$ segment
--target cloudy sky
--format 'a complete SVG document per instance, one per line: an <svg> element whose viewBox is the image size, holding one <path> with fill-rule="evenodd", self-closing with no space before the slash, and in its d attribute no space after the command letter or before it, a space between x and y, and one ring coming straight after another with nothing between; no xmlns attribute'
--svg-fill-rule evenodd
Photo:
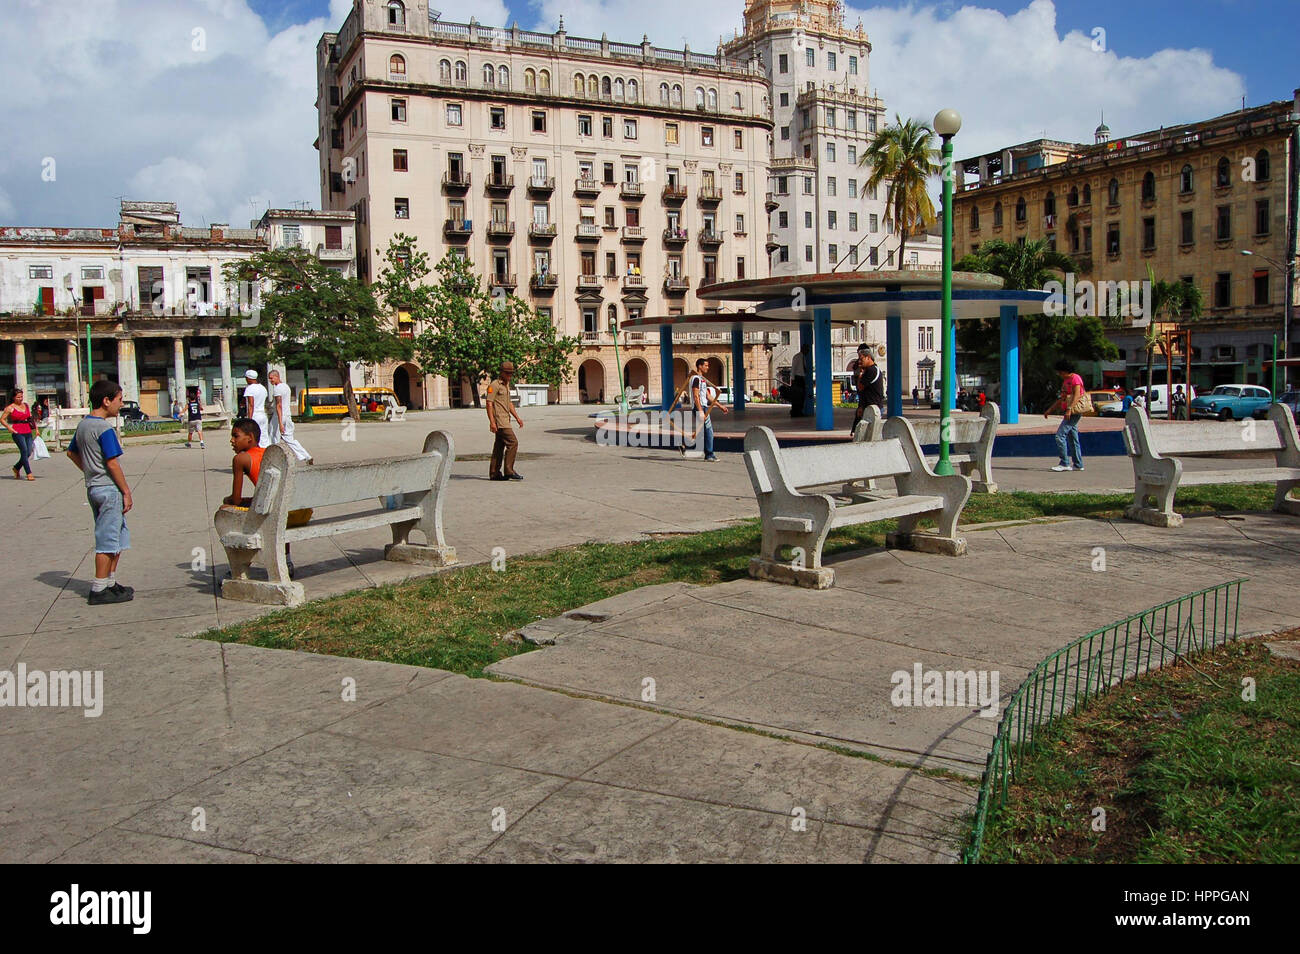
<svg viewBox="0 0 1300 954"><path fill-rule="evenodd" d="M116 224L118 197L177 201L186 224L245 223L268 207L320 202L315 149L314 48L321 33L341 26L351 0L1 0L0 5L0 81L7 92L0 107L6 145L0 152L0 225L105 226ZM964 4L915 0L848 8L847 23L862 21L873 43L869 79L892 112L929 118L940 107L953 106L965 117L957 154L971 155L1040 136L1089 142L1102 110L1116 136L1192 120L1291 96L1300 79L1295 63L1295 0L977 0ZM445 19L553 30L562 14L569 33L638 42L644 33L657 45L709 50L740 26L743 0L435 0Z"/></svg>

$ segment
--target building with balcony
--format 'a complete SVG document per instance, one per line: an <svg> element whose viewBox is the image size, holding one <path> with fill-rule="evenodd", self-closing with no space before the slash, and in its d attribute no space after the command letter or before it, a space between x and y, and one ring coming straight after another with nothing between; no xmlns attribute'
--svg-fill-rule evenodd
<svg viewBox="0 0 1300 954"><path fill-rule="evenodd" d="M570 36L562 26L552 34L431 19L427 1L356 0L340 31L322 35L317 52L321 206L357 213L359 274L373 282L391 237L399 232L413 235L433 262L449 253L466 255L481 276L525 276L516 291L565 333L582 339L573 380L550 395L556 401L614 400L620 370L631 386L644 385L656 399L660 390L656 336L642 332L620 344L621 369L615 366L610 322L646 314L679 314L706 310L694 290L713 282L767 274L765 189L772 123L767 78L757 59L632 43ZM412 406L458 405L469 399L468 383L430 377L411 381L402 399ZM693 350L729 363L726 347L709 342ZM765 348L762 354L751 373L758 378L771 374ZM623 281L630 269L642 282Z"/></svg>
<svg viewBox="0 0 1300 954"><path fill-rule="evenodd" d="M1297 130L1300 126L1300 93L1294 99L1232 112L1202 121L1148 131L1113 140L1103 121L1090 145L1038 139L961 161L954 204L954 239L958 257L994 237L1011 243L1039 239L1077 259L1082 272L1077 278L1095 283L1146 281L1149 266L1159 280L1195 283L1204 297L1204 316L1192 325L1192 383L1201 389L1223 383L1269 384L1273 335L1284 341L1283 327L1298 298L1293 276L1297 253ZM1089 369L1093 385L1144 383L1146 359L1142 331L1120 326L1107 332L1121 351L1121 361ZM1289 355L1296 355L1300 334L1291 321ZM1175 381L1186 374L1181 355L1174 363ZM1157 358L1160 380L1164 379L1165 363Z"/></svg>

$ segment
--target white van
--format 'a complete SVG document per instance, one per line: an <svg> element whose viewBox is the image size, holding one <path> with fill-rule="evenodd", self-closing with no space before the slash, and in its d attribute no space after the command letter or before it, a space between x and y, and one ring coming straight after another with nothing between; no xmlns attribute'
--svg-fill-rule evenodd
<svg viewBox="0 0 1300 954"><path fill-rule="evenodd" d="M1148 414L1154 416L1168 413L1169 408L1168 401L1168 386L1164 384L1156 384L1151 387L1151 399L1147 402ZM1198 395L1195 387L1183 384L1182 389L1187 395L1187 402L1190 410L1190 402ZM1143 387L1133 390L1134 397L1141 394L1145 397L1147 389ZM1175 382L1174 387L1178 388L1181 383Z"/></svg>

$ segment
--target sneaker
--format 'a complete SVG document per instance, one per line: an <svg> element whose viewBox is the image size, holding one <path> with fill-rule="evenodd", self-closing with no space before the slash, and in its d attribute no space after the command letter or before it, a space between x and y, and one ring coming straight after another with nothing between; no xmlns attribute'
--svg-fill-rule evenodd
<svg viewBox="0 0 1300 954"><path fill-rule="evenodd" d="M133 598L134 589L131 587L123 585L119 583L114 583L109 589L121 593L125 593L128 599Z"/></svg>
<svg viewBox="0 0 1300 954"><path fill-rule="evenodd" d="M202 441L200 441L200 447L201 449L205 449L205 443Z"/></svg>
<svg viewBox="0 0 1300 954"><path fill-rule="evenodd" d="M123 588L110 587L97 592L91 591L88 600L89 605L101 605L121 603L133 600L133 593Z"/></svg>
<svg viewBox="0 0 1300 954"><path fill-rule="evenodd" d="M492 481L503 481L508 479L505 475L492 474L489 479Z"/></svg>
<svg viewBox="0 0 1300 954"><path fill-rule="evenodd" d="M187 441L185 445L187 449L193 448L191 442Z"/></svg>
<svg viewBox="0 0 1300 954"><path fill-rule="evenodd" d="M706 462L718 462L719 458L715 455L709 455L704 458Z"/></svg>
<svg viewBox="0 0 1300 954"><path fill-rule="evenodd" d="M1051 470L1055 472L1060 472L1069 471L1072 469L1069 465L1059 464L1052 467Z"/></svg>
<svg viewBox="0 0 1300 954"><path fill-rule="evenodd" d="M1072 469L1075 471L1081 472L1085 470L1084 465L1075 465Z"/></svg>
<svg viewBox="0 0 1300 954"><path fill-rule="evenodd" d="M524 480L524 477L516 472L511 474L505 475L505 479L509 480L520 481Z"/></svg>

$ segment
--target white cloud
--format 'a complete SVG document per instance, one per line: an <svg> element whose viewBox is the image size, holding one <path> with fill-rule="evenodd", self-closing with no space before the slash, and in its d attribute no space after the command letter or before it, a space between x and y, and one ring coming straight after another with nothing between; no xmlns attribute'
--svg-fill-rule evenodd
<svg viewBox="0 0 1300 954"><path fill-rule="evenodd" d="M533 28L547 33L557 29L560 16L564 17L565 30L571 35L599 38L605 32L611 41L637 43L646 35L655 46L677 49L688 43L695 51L713 53L720 38L730 39L743 24L743 0L602 0L534 0L537 17Z"/></svg>

